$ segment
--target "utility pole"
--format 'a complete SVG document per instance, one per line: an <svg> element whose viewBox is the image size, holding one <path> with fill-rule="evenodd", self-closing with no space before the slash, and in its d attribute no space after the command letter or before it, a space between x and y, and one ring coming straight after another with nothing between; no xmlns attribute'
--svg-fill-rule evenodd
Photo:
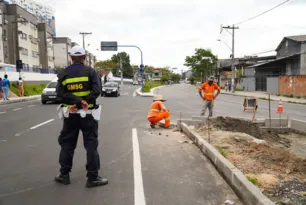
<svg viewBox="0 0 306 205"><path fill-rule="evenodd" d="M92 32L88 33L90 32L81 32L78 34L82 35L83 41L83 47L85 50L85 36L88 35L92 35Z"/></svg>
<svg viewBox="0 0 306 205"><path fill-rule="evenodd" d="M123 86L123 72L122 59L120 55L119 56L120 60L120 64L121 78L121 86Z"/></svg>
<svg viewBox="0 0 306 205"><path fill-rule="evenodd" d="M231 88L231 92L234 93L235 91L234 85L235 83L235 66L234 68L235 58L235 30L238 29L239 29L239 27L235 27L235 25L229 26L224 27L224 26L221 25L221 32L219 33L222 33L222 29L231 29L232 31L231 36L232 34L232 56L231 54L232 62L231 68L232 72L232 77L231 82L232 80L231 86L232 84Z"/></svg>

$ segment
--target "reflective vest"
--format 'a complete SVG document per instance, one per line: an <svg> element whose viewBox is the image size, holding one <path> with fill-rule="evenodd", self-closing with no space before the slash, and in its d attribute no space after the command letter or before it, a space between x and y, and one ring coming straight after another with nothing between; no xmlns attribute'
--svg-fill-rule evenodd
<svg viewBox="0 0 306 205"><path fill-rule="evenodd" d="M209 82L206 82L204 83L200 86L198 90L201 92L203 89L204 93L204 96L206 100L214 100L215 92L215 90L219 90L220 92L220 88L216 83L212 83L211 87L208 83Z"/></svg>
<svg viewBox="0 0 306 205"><path fill-rule="evenodd" d="M156 101L152 103L149 110L148 117L148 118L157 116L162 110L166 110L166 108L161 101Z"/></svg>
<svg viewBox="0 0 306 205"><path fill-rule="evenodd" d="M85 65L83 71L77 73L77 75L72 73L67 72L67 77L62 81L62 85L66 88L66 92L72 93L74 95L80 97L82 97L82 99L85 99L90 93L91 88L90 83L90 78L89 80L90 73L90 69L87 69ZM93 103L89 102L88 103L88 108L94 108L95 105ZM65 104L63 105L66 107L70 107L73 105Z"/></svg>

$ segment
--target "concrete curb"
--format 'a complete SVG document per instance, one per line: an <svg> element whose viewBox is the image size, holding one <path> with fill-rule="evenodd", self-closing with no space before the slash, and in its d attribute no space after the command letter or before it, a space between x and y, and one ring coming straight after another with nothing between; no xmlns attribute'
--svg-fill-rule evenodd
<svg viewBox="0 0 306 205"><path fill-rule="evenodd" d="M139 88L134 91L135 92L137 96L146 97L153 97L155 96L154 91L157 89L164 87L165 86L157 86L159 87L152 88L149 93L142 93L141 90L143 88Z"/></svg>
<svg viewBox="0 0 306 205"><path fill-rule="evenodd" d="M207 142L199 135L194 131L190 129L186 124L178 120L177 124L179 130L186 134L189 138L195 142L195 143L201 150L211 161L214 165L218 171L224 178L241 200L247 205L276 205L272 201L265 196L257 187L250 182L248 180L240 170L239 170L231 163L224 157L211 145Z"/></svg>
<svg viewBox="0 0 306 205"><path fill-rule="evenodd" d="M12 99L7 101L0 101L0 105L3 105L16 103L30 101L37 100L41 99L41 95L35 95L35 96L15 98Z"/></svg>

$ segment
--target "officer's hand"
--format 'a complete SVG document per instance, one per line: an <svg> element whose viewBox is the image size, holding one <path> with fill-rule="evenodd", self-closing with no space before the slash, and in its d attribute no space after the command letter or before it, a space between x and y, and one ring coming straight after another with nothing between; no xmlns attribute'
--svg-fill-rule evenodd
<svg viewBox="0 0 306 205"><path fill-rule="evenodd" d="M81 103L82 107L84 110L88 110L88 103L84 100L82 100Z"/></svg>
<svg viewBox="0 0 306 205"><path fill-rule="evenodd" d="M74 105L69 108L70 112L77 112L78 110L76 105Z"/></svg>

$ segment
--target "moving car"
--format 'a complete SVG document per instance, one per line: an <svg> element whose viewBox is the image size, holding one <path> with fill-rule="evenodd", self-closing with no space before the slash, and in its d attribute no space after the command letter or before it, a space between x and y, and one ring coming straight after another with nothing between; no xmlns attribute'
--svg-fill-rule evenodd
<svg viewBox="0 0 306 205"><path fill-rule="evenodd" d="M118 97L119 95L120 97L120 87L118 83L116 82L108 82L104 84L102 88L102 96L110 96L110 95Z"/></svg>
<svg viewBox="0 0 306 205"><path fill-rule="evenodd" d="M133 85L139 85L138 81L133 81Z"/></svg>
<svg viewBox="0 0 306 205"><path fill-rule="evenodd" d="M46 104L48 102L60 102L61 100L61 99L57 97L56 89L57 85L57 81L58 79L56 78L54 79L50 82L48 84L44 89L41 95L41 100L42 104Z"/></svg>

